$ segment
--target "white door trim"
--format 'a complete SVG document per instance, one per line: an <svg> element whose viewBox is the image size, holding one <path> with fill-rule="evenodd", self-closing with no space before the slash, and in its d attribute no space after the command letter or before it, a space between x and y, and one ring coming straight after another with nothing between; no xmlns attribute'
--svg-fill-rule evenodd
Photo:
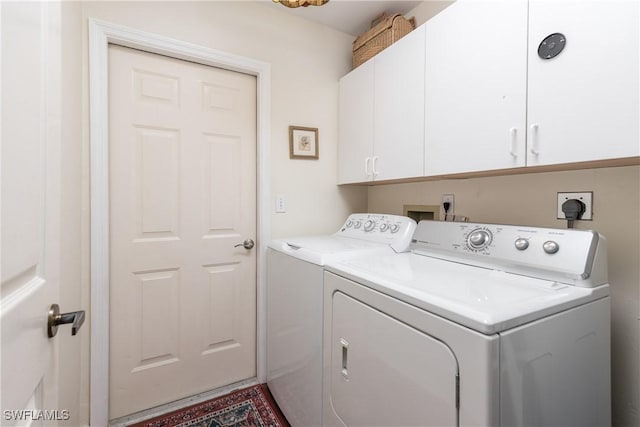
<svg viewBox="0 0 640 427"><path fill-rule="evenodd" d="M108 44L115 44L180 59L253 75L257 77L257 289L257 378L259 382L266 382L266 297L266 246L270 238L269 188L270 106L270 64L177 40L98 20L89 19L90 108L91 190L91 348L90 424L98 426L108 426L109 366L109 204L108 65Z"/></svg>

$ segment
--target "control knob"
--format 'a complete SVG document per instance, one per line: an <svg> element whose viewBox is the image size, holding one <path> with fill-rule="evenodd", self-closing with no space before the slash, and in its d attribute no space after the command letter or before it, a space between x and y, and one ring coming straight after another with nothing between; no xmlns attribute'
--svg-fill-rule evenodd
<svg viewBox="0 0 640 427"><path fill-rule="evenodd" d="M399 231L400 227L398 224L391 224L389 227L391 233L397 233Z"/></svg>
<svg viewBox="0 0 640 427"><path fill-rule="evenodd" d="M384 223L380 225L380 231L383 232L387 231L389 228L389 223Z"/></svg>
<svg viewBox="0 0 640 427"><path fill-rule="evenodd" d="M361 221L357 220L354 223L354 227L355 229L359 229L361 225Z"/></svg>
<svg viewBox="0 0 640 427"><path fill-rule="evenodd" d="M364 225L364 230L365 232L369 232L373 230L374 229L376 224L375 221L371 220L367 220Z"/></svg>
<svg viewBox="0 0 640 427"><path fill-rule="evenodd" d="M516 238L515 245L516 249L522 251L526 250L529 246L529 242L527 239L523 238L518 238L517 240Z"/></svg>
<svg viewBox="0 0 640 427"><path fill-rule="evenodd" d="M553 241L547 241L543 243L543 249L545 253L550 254L555 254L559 249L559 245L557 242Z"/></svg>
<svg viewBox="0 0 640 427"><path fill-rule="evenodd" d="M472 231L469 235L467 239L468 246L472 249L479 250L485 248L490 244L492 237L491 233L487 230L481 229L477 229Z"/></svg>

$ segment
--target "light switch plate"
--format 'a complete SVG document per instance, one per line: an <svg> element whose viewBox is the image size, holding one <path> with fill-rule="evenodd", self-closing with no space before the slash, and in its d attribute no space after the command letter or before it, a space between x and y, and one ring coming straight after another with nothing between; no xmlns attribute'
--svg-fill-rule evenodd
<svg viewBox="0 0 640 427"><path fill-rule="evenodd" d="M276 197L276 213L285 213L286 211L286 202L285 195L283 194L277 194Z"/></svg>

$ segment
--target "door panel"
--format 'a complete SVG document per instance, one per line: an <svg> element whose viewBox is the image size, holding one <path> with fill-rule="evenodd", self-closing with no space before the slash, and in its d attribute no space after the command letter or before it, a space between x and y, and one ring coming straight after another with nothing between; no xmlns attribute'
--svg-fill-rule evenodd
<svg viewBox="0 0 640 427"><path fill-rule="evenodd" d="M374 60L369 60L342 78L339 83L339 136L338 171L338 184L357 183L372 180L373 131L374 127L373 117L374 107Z"/></svg>
<svg viewBox="0 0 640 427"><path fill-rule="evenodd" d="M403 37L392 48L383 50L374 59L375 74L374 95L374 140L373 153L378 159L374 180L397 179L422 176L424 172L424 115L425 27L422 26Z"/></svg>
<svg viewBox="0 0 640 427"><path fill-rule="evenodd" d="M256 262L255 251L233 246L256 236L256 79L250 76L112 45L109 49L110 94L110 294L110 417L115 418L256 376Z"/></svg>
<svg viewBox="0 0 640 427"><path fill-rule="evenodd" d="M332 299L331 342L330 385L331 404L336 414L346 426L387 426L392 425L413 426L457 426L456 381L458 366L454 355L446 345L430 336L340 292L335 292Z"/></svg>
<svg viewBox="0 0 640 427"><path fill-rule="evenodd" d="M49 418L61 419L63 413L57 412L57 379L56 346L47 336L47 316L50 305L57 302L59 295L59 271L60 183L59 154L61 147L59 120L60 115L59 66L59 4L44 2L1 2L0 6L2 50L2 155L2 214L1 218L2 256L0 295L1 351L1 425L27 425L45 409L50 411ZM60 333L69 333L69 329L62 327Z"/></svg>
<svg viewBox="0 0 640 427"><path fill-rule="evenodd" d="M426 23L425 121L425 176L518 167L525 166L526 85L527 71L527 2L498 0L458 0Z"/></svg>
<svg viewBox="0 0 640 427"><path fill-rule="evenodd" d="M528 165L543 165L635 156L640 155L640 96L640 42L639 25L640 3L636 1L617 0L589 1L555 1L531 0L529 8L529 34L528 119L529 131L528 146L530 150L527 157ZM548 60L540 59L537 50L542 40L552 33L562 33L566 38L566 46L558 56Z"/></svg>

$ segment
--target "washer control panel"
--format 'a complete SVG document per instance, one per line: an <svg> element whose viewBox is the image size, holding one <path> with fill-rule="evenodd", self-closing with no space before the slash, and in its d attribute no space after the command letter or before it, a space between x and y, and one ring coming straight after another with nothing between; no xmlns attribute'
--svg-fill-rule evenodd
<svg viewBox="0 0 640 427"><path fill-rule="evenodd" d="M596 251L600 239L604 240L599 234L592 231L569 229L556 229L506 225L462 223L435 221L421 221L418 225L412 241L411 250L416 253L489 268L536 277L542 272L553 272L553 274L542 274L542 277L576 278L582 280L590 277Z"/></svg>
<svg viewBox="0 0 640 427"><path fill-rule="evenodd" d="M351 214L336 235L389 244L398 252L402 252L407 250L416 227L416 223L413 219L403 216L379 214Z"/></svg>

